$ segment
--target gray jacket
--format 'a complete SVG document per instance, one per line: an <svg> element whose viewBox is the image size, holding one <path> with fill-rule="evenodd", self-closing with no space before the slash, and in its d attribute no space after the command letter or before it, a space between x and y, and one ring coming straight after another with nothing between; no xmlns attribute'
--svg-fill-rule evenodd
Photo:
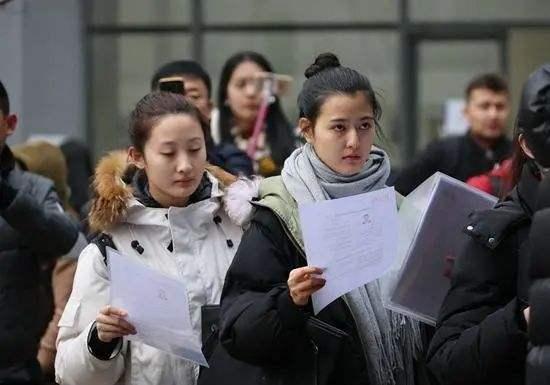
<svg viewBox="0 0 550 385"><path fill-rule="evenodd" d="M15 167L15 161L9 148L5 146L0 156L0 384L15 378L31 382L39 375L36 359L37 349L48 310L41 300L44 296L41 284L41 267L45 261L67 254L77 242L79 232L76 224L64 213L51 181L37 175L25 172Z"/></svg>

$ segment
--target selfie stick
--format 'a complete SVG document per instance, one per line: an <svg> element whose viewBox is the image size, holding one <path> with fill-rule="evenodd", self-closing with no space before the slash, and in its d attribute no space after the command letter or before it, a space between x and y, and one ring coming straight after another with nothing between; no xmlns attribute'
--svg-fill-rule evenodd
<svg viewBox="0 0 550 385"><path fill-rule="evenodd" d="M256 151L259 137L264 126L269 106L269 105L275 101L275 77L272 73L263 80L262 85L262 99L257 117L255 123L252 135L249 140L246 152L248 156L252 159L254 159L254 155Z"/></svg>

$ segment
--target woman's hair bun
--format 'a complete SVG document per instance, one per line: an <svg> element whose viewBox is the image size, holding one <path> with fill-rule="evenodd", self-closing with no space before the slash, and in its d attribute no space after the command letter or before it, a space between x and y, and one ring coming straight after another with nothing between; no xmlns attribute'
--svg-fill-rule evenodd
<svg viewBox="0 0 550 385"><path fill-rule="evenodd" d="M341 65L337 56L333 53L327 52L328 53L323 53L317 56L314 63L307 68L305 72L305 77L309 78L327 69L338 67Z"/></svg>

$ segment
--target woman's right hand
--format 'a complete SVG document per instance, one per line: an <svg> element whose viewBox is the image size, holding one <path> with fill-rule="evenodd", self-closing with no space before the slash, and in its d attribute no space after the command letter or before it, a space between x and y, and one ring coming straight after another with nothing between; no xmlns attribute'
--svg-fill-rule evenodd
<svg viewBox="0 0 550 385"><path fill-rule="evenodd" d="M309 266L293 269L290 273L287 283L289 288L290 295L294 303L299 306L306 306L311 295L320 289L325 285L326 280L319 276L323 273L323 269Z"/></svg>
<svg viewBox="0 0 550 385"><path fill-rule="evenodd" d="M113 339L136 333L135 327L124 319L128 314L123 310L108 305L102 308L96 318L96 327L99 340L107 343L112 341Z"/></svg>

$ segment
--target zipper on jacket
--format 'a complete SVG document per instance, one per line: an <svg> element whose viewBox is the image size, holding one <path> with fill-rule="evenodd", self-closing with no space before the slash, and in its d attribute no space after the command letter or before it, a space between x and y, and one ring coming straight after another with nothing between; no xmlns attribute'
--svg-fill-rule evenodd
<svg viewBox="0 0 550 385"><path fill-rule="evenodd" d="M312 339L310 339L311 344L312 346L314 363L313 361L313 385L318 385L318 367L319 361L318 363L319 357L319 351L318 347Z"/></svg>

